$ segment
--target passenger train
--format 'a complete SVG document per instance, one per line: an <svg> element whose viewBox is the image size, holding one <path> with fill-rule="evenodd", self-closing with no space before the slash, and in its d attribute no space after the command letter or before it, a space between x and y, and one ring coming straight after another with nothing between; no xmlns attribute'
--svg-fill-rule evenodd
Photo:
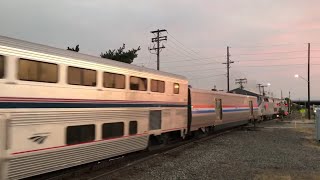
<svg viewBox="0 0 320 180"><path fill-rule="evenodd" d="M60 49L0 36L0 164L0 179L20 179L121 155L145 149L154 142L165 142L168 137L179 137L183 138L196 132L206 132L244 124L257 119L262 116L257 97L189 88L188 79L182 76L149 69Z"/></svg>

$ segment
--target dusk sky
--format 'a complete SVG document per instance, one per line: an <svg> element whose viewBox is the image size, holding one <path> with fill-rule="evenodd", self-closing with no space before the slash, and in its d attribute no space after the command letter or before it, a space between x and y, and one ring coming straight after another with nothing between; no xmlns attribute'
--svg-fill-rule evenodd
<svg viewBox="0 0 320 180"><path fill-rule="evenodd" d="M138 58L134 60L134 64L156 69L156 56L148 51L148 47L152 47L151 38L155 37L149 32L158 29L165 29L169 32L161 34L168 36L168 41L162 43L166 47L161 53L161 70L186 76L193 87L211 89L216 85L217 89L226 89L226 67L221 63L226 62L226 48L230 46L231 60L235 62L230 68L231 76L230 84L232 89L238 87L233 80L237 78L247 78L249 83L244 86L249 90L258 91L255 84L272 84L265 90L273 92L276 97L280 97L281 89L285 98L290 90L293 99L307 99L307 83L302 79L293 78L295 73L307 78L307 43L311 43L311 99L320 100L319 67L320 69L320 0L314 0L231 0L227 1L219 0L194 1L188 0L164 0L160 1L144 0L59 0L51 1L31 0L27 1L9 0L1 0L0 5L0 35L34 42L64 49L68 46L74 46L80 43L80 52L92 55L99 56L101 52L120 47L124 42L128 48L142 47L138 54Z"/></svg>

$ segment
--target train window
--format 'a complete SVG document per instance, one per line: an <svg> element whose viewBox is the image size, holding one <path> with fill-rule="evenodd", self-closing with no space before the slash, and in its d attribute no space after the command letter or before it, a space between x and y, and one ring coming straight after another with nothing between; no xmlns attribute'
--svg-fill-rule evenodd
<svg viewBox="0 0 320 180"><path fill-rule="evenodd" d="M87 69L80 68L74 67L68 67L68 84L76 85L91 86L96 86L96 71Z"/></svg>
<svg viewBox="0 0 320 180"><path fill-rule="evenodd" d="M103 83L104 87L109 88L124 89L125 87L125 75L119 74L114 73L104 72L104 76L103 81L104 81Z"/></svg>
<svg viewBox="0 0 320 180"><path fill-rule="evenodd" d="M174 90L174 94L179 94L180 85L178 83L174 83L174 87L173 85Z"/></svg>
<svg viewBox="0 0 320 180"><path fill-rule="evenodd" d="M161 129L161 118L162 120L161 110L151 110L149 116L149 130L152 130Z"/></svg>
<svg viewBox="0 0 320 180"><path fill-rule="evenodd" d="M146 91L147 89L147 79L145 78L131 76L130 79L130 89L133 90Z"/></svg>
<svg viewBox="0 0 320 180"><path fill-rule="evenodd" d="M104 139L120 137L124 135L124 123L122 122L118 122L116 123L106 123L102 125L102 138Z"/></svg>
<svg viewBox="0 0 320 180"><path fill-rule="evenodd" d="M4 63L5 59L4 61L4 56L1 56L0 54L0 79L4 77L4 72L5 68L4 65L5 61Z"/></svg>
<svg viewBox="0 0 320 180"><path fill-rule="evenodd" d="M129 124L129 135L133 135L138 133L137 132L138 126L137 121L130 121Z"/></svg>
<svg viewBox="0 0 320 180"><path fill-rule="evenodd" d="M83 69L83 85L88 86L96 86L96 71L93 70Z"/></svg>
<svg viewBox="0 0 320 180"><path fill-rule="evenodd" d="M89 125L69 126L67 128L67 132L66 143L67 145L83 143L88 142L95 140L95 125L91 124Z"/></svg>
<svg viewBox="0 0 320 180"><path fill-rule="evenodd" d="M165 91L165 82L163 81L157 80L153 80L152 78L151 83L151 91L153 92L157 92L164 93Z"/></svg>
<svg viewBox="0 0 320 180"><path fill-rule="evenodd" d="M56 64L42 62L31 60L24 59L20 59L19 62L18 72L18 76L20 80L32 81L43 82L56 83L58 80L58 65Z"/></svg>
<svg viewBox="0 0 320 180"><path fill-rule="evenodd" d="M81 85L81 69L73 67L68 67L68 83L74 85Z"/></svg>

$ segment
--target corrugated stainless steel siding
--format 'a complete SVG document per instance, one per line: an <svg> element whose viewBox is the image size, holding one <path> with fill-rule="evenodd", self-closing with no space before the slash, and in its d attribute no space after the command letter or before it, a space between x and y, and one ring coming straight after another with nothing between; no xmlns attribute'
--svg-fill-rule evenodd
<svg viewBox="0 0 320 180"><path fill-rule="evenodd" d="M75 111L77 110L71 111L42 111L38 110L34 111L25 111L15 112L11 113L11 125L24 125L45 124L52 123L71 122L91 121L96 120L121 120L119 121L128 120L142 118L147 118L149 115L149 110L138 110L134 109L130 110L116 110L89 110Z"/></svg>
<svg viewBox="0 0 320 180"><path fill-rule="evenodd" d="M9 179L19 179L37 175L62 169L107 158L108 158L136 151L146 149L148 142L148 136L142 136L138 137L129 137L124 139L108 141L99 142L91 144L77 145L60 149L53 151L42 153L38 153L21 157L14 158L9 161Z"/></svg>

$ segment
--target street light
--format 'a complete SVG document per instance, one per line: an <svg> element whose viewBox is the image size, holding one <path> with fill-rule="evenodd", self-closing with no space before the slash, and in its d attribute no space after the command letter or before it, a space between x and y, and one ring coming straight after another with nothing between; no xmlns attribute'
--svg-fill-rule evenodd
<svg viewBox="0 0 320 180"><path fill-rule="evenodd" d="M296 75L294 77L296 78L300 78L307 82L309 81L307 79L303 77L298 74L294 74Z"/></svg>
<svg viewBox="0 0 320 180"><path fill-rule="evenodd" d="M310 120L311 119L310 104L310 81L309 81L305 78L298 74L295 74L294 77L296 78L300 78L307 82L308 84L308 108L307 106L308 110L308 119Z"/></svg>

